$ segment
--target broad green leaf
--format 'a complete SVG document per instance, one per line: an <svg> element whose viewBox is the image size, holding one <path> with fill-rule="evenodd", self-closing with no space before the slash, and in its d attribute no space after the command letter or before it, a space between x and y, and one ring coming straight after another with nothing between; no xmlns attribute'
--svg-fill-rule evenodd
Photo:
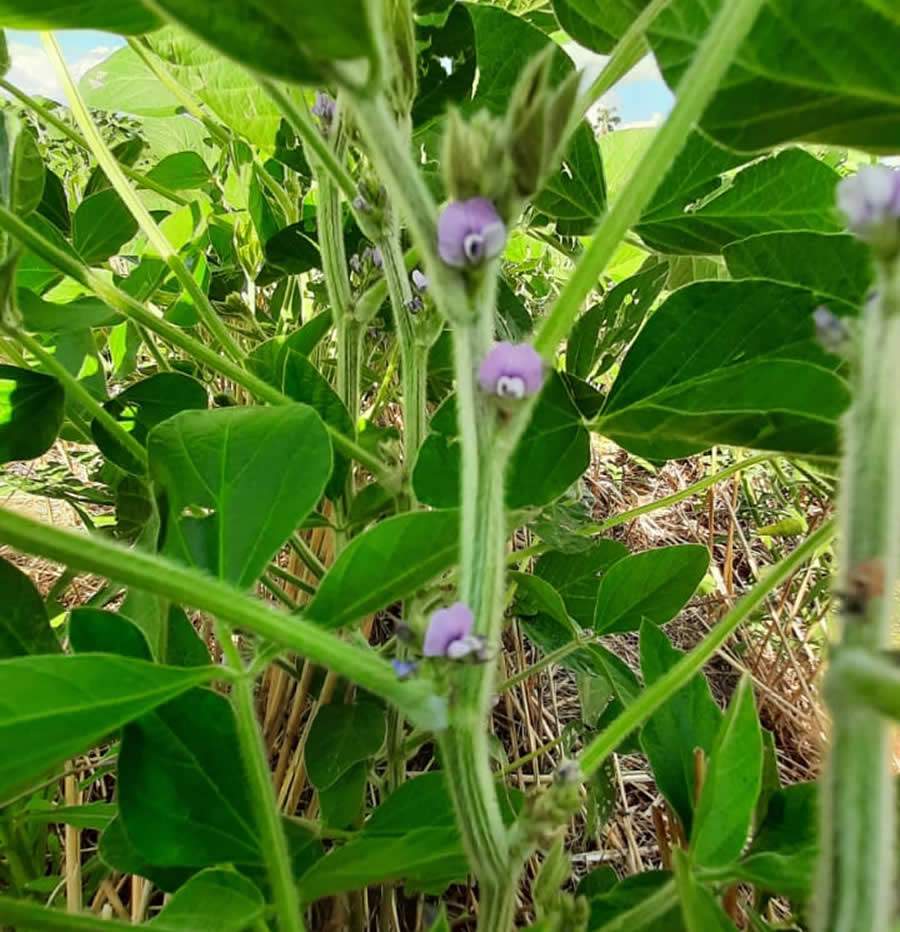
<svg viewBox="0 0 900 932"><path fill-rule="evenodd" d="M378 51L369 27L368 10L363 0L335 0L325 9L316 5L296 4L279 4L274 7L263 0L240 2L236 0L219 0L215 16L210 17L208 4L200 0L153 0L155 8L229 57L263 74L296 83L314 83L329 76L334 63L363 59L373 61Z"/></svg>
<svg viewBox="0 0 900 932"><path fill-rule="evenodd" d="M311 726L304 750L304 758L310 781L320 791L329 787L355 765L374 756L382 746L385 735L385 712L383 708L370 701L358 701L352 704L330 704L320 708Z"/></svg>
<svg viewBox="0 0 900 932"><path fill-rule="evenodd" d="M353 765L328 786L317 790L322 818L325 825L331 828L348 829L356 824L363 809L371 765L371 761L366 760Z"/></svg>
<svg viewBox="0 0 900 932"><path fill-rule="evenodd" d="M60 281L63 276L55 267L41 257L32 252L24 250L19 260L16 271L16 285L41 293L50 285ZM49 240L52 245L77 261L81 259L57 227L37 211L26 219L26 225L41 236Z"/></svg>
<svg viewBox="0 0 900 932"><path fill-rule="evenodd" d="M444 511L420 511L395 516L379 523L353 539L341 553L321 581L315 596L304 610L304 617L328 628L337 628L355 621L415 592L456 561L458 553L459 515L456 510Z"/></svg>
<svg viewBox="0 0 900 932"><path fill-rule="evenodd" d="M59 644L50 626L48 614L43 599L28 576L11 563L0 558L0 659L37 654L59 653Z"/></svg>
<svg viewBox="0 0 900 932"><path fill-rule="evenodd" d="M101 860L107 867L125 874L132 874L148 878L158 887L165 892L172 893L178 889L195 873L195 869L183 867L162 867L150 864L139 852L129 838L125 830L121 815L117 815L109 824L102 833L99 844L99 855Z"/></svg>
<svg viewBox="0 0 900 932"><path fill-rule="evenodd" d="M131 48L126 46L117 50L84 73L79 82L79 89L87 105L92 109L131 114L142 117L165 117L175 115L181 106L179 100L152 72Z"/></svg>
<svg viewBox="0 0 900 932"><path fill-rule="evenodd" d="M69 613L68 634L71 647L76 654L93 653L109 653L121 656L150 661L152 658L150 648L142 632L127 618L119 614L92 608L78 608Z"/></svg>
<svg viewBox="0 0 900 932"><path fill-rule="evenodd" d="M799 783L778 790L771 798L764 818L745 857L731 869L737 877L767 892L783 895L805 902L810 894L818 855L818 789L816 783Z"/></svg>
<svg viewBox="0 0 900 932"><path fill-rule="evenodd" d="M717 256L693 256L681 255L669 257L669 273L665 285L666 290L673 291L698 281L711 280L724 280L729 278L728 271L723 260Z"/></svg>
<svg viewBox="0 0 900 932"><path fill-rule="evenodd" d="M590 549L574 554L554 550L541 555L534 567L535 575L548 582L558 591L564 602L568 613L581 627L590 627L593 622L600 578L613 564L628 554L627 548L618 541L608 540L591 541Z"/></svg>
<svg viewBox="0 0 900 932"><path fill-rule="evenodd" d="M221 932L241 932L251 927L263 916L265 904L261 893L251 881L235 871L221 868L210 868L197 873L175 892L158 915L146 924L157 932L208 932L211 928Z"/></svg>
<svg viewBox="0 0 900 932"><path fill-rule="evenodd" d="M668 872L651 870L626 877L609 891L590 897L590 916L588 928L592 932L599 930L609 923L628 915L627 924L620 926L624 932L685 932L675 892L670 898L659 899L661 895L672 882L672 875ZM658 909L651 908L654 903L661 903Z"/></svg>
<svg viewBox="0 0 900 932"><path fill-rule="evenodd" d="M310 236L303 221L290 225L280 230L265 241L264 250L267 262L276 267L286 274L301 274L321 265L321 260L318 245Z"/></svg>
<svg viewBox="0 0 900 932"><path fill-rule="evenodd" d="M695 783L695 749L700 748L709 757L723 715L712 697L705 676L700 672L674 694L650 717L641 730L640 741L642 749L650 762L657 786L681 821L686 835L690 837L696 788ZM657 681L683 657L683 653L672 646L668 638L658 626L645 622L640 628L640 660L644 683L648 686Z"/></svg>
<svg viewBox="0 0 900 932"><path fill-rule="evenodd" d="M578 479L589 464L589 436L582 423L582 416L561 377L554 372L547 382L535 407L533 415L512 457L506 481L506 502L508 507L515 508L546 504L558 497ZM460 451L457 435L455 397L450 397L436 413L430 423L431 431L420 449L413 475L414 488L420 501L436 507L456 507L459 503L460 487L459 464Z"/></svg>
<svg viewBox="0 0 900 932"><path fill-rule="evenodd" d="M201 638L188 617L180 607L173 605L169 607L166 653L166 661L169 665L190 667L204 666L210 663L210 657L209 650L206 644Z"/></svg>
<svg viewBox="0 0 900 932"><path fill-rule="evenodd" d="M750 34L741 47L734 62L700 121L703 129L722 144L743 151L763 149L794 140L854 147L891 155L900 149L900 71L882 67L900 44L900 20L887 4L849 3L837 17L832 0L771 0L763 6ZM721 0L675 0L658 16L650 31L650 42L668 86L675 88L721 4Z"/></svg>
<svg viewBox="0 0 900 932"><path fill-rule="evenodd" d="M161 58L177 80L206 104L230 129L266 151L274 151L281 120L280 112L249 71L236 64L182 30L166 27L146 37L152 51ZM192 146L179 145L179 151ZM185 122L183 117L176 117L178 121Z"/></svg>
<svg viewBox="0 0 900 932"><path fill-rule="evenodd" d="M833 454L837 448L837 421L850 400L847 385L833 370L837 361L823 352L815 341L812 313L819 302L810 292L768 281L749 280L736 282L700 282L673 293L649 320L627 354L601 414L592 426L633 453L653 459L689 456L718 443L762 449L811 454Z"/></svg>
<svg viewBox="0 0 900 932"><path fill-rule="evenodd" d="M856 237L846 233L826 234L803 231L788 231L756 235L729 245L723 251L729 273L733 279L762 278L806 288L813 292L837 314L855 313L863 303L873 283L873 267L869 248Z"/></svg>
<svg viewBox="0 0 900 932"><path fill-rule="evenodd" d="M67 197L63 183L58 175L45 166L43 197L36 211L41 214L48 220L60 231L67 234L70 230L70 218Z"/></svg>
<svg viewBox="0 0 900 932"><path fill-rule="evenodd" d="M198 121L186 118L181 114L172 117L144 118L141 122L141 133L147 144L145 154L148 159L161 159L169 155L185 151L192 151L200 155L208 166L212 167L218 159L221 150L214 144L206 127ZM159 197L151 192L141 191L143 197ZM165 210L172 206L166 201Z"/></svg>
<svg viewBox="0 0 900 932"><path fill-rule="evenodd" d="M497 115L505 115L511 93L520 72L527 62L551 43L549 36L522 18L497 6L481 4L466 4L475 28L478 80L472 108L484 107ZM536 209L557 221L561 231L569 236L590 233L606 204L606 188L600 151L593 131L584 123L576 130L563 160L563 167L552 175L534 201ZM558 84L575 66L560 49L555 55L552 68L552 81Z"/></svg>
<svg viewBox="0 0 900 932"><path fill-rule="evenodd" d="M169 155L164 158L147 173L147 177L171 190L179 191L203 187L211 178L210 171L201 156L191 151L186 151Z"/></svg>
<svg viewBox="0 0 900 932"><path fill-rule="evenodd" d="M120 248L134 236L138 228L137 222L117 193L110 187L89 196L80 203L72 219L72 233L74 247L88 265L100 264L117 253Z"/></svg>
<svg viewBox="0 0 900 932"><path fill-rule="evenodd" d="M627 556L615 563L601 579L596 601L593 628L598 633L609 633L639 629L644 619L661 626L674 618L692 596L707 570L709 562L709 550L703 545L674 545Z"/></svg>
<svg viewBox="0 0 900 932"><path fill-rule="evenodd" d="M734 241L759 233L799 228L821 232L838 232L844 227L834 207L835 189L840 177L833 169L803 150L791 149L743 168L712 197L708 182L694 188L691 172L678 171L677 162L662 188L635 229L651 249L666 253L689 254L715 254ZM706 142L707 161L717 162L716 167L727 169L743 160ZM687 156L698 156L689 145ZM696 164L704 165L702 156Z"/></svg>
<svg viewBox="0 0 900 932"><path fill-rule="evenodd" d="M35 210L41 202L45 183L45 171L42 156L32 133L20 119L7 109L0 112L0 202L23 218Z"/></svg>
<svg viewBox="0 0 900 932"><path fill-rule="evenodd" d="M268 408L257 407L181 412L150 431L148 446L151 474L168 492L170 510L166 551L242 587L251 586L272 557L320 500L332 470L331 444L323 423L313 410L300 404ZM185 515L185 509L203 509L209 512L203 518Z"/></svg>
<svg viewBox="0 0 900 932"><path fill-rule="evenodd" d="M123 0L112 7L106 0L28 0L0 0L0 25L6 28L30 30L84 29L94 29L123 34L139 34L158 28L159 20L145 5L137 0Z"/></svg>
<svg viewBox="0 0 900 932"><path fill-rule="evenodd" d="M599 144L603 160L609 200L613 200L624 190L641 157L651 144L656 131L654 127L622 127L599 137ZM689 137L688 144L693 137Z"/></svg>
<svg viewBox="0 0 900 932"><path fill-rule="evenodd" d="M734 932L735 926L725 913L721 905L712 893L692 874L688 855L680 848L674 848L673 853L676 880L681 904L681 911L686 932Z"/></svg>
<svg viewBox="0 0 900 932"><path fill-rule="evenodd" d="M607 54L612 50L645 3L640 0L553 0L553 9L560 26L581 45L596 52Z"/></svg>
<svg viewBox="0 0 900 932"><path fill-rule="evenodd" d="M96 337L92 331L83 329L57 333L50 336L44 341L45 347L66 370L97 400L105 400L108 396L105 372ZM66 401L66 413L76 412L86 419L88 415L83 406L75 399L67 396Z"/></svg>
<svg viewBox="0 0 900 932"><path fill-rule="evenodd" d="M696 811L691 848L692 859L695 864L706 867L721 867L729 864L739 856L746 842L761 783L762 765L762 739L750 680L744 677L733 697L716 737Z"/></svg>
<svg viewBox="0 0 900 932"><path fill-rule="evenodd" d="M583 379L603 374L616 362L633 339L649 314L651 306L665 285L668 267L664 261L644 269L612 288L600 303L593 306L578 319L570 334L566 352L566 372Z"/></svg>
<svg viewBox="0 0 900 932"><path fill-rule="evenodd" d="M130 136L123 141L111 147L112 156L122 165L133 167L138 160L144 148L144 141L138 136ZM90 195L111 188L109 180L101 166L97 165L93 170L82 193L82 200Z"/></svg>
<svg viewBox="0 0 900 932"><path fill-rule="evenodd" d="M140 444L146 445L148 434L157 425L180 412L188 410L205 410L208 405L208 397L206 389L200 382L186 375L175 372L161 372L133 384L103 406ZM145 470L105 427L96 418L91 424L92 435L98 447L105 456L126 471L140 474Z"/></svg>
<svg viewBox="0 0 900 932"><path fill-rule="evenodd" d="M41 333L56 333L81 331L97 327L113 326L121 321L121 315L98 298L87 296L64 303L46 300L26 288L18 288L16 295L16 304L25 324L30 331Z"/></svg>
<svg viewBox="0 0 900 932"><path fill-rule="evenodd" d="M54 378L41 373L0 364L0 463L33 459L42 455L53 445L62 425L65 395L62 385Z"/></svg>
<svg viewBox="0 0 900 932"><path fill-rule="evenodd" d="M0 746L16 749L16 754L0 758L0 799L38 779L53 766L91 747L128 722L209 678L208 669L179 669L150 664L145 661L103 654L87 654L78 656L46 655L0 660Z"/></svg>
<svg viewBox="0 0 900 932"><path fill-rule="evenodd" d="M402 784L374 813L358 836L321 859L298 881L303 900L311 901L341 892L391 880L404 882L407 887L428 892L439 892L452 882L465 878L468 868L443 773L437 772L415 778Z"/></svg>

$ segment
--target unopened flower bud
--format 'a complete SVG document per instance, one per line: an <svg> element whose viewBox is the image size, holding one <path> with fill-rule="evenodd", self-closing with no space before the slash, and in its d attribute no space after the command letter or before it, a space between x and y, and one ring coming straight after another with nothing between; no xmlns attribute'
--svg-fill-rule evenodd
<svg viewBox="0 0 900 932"><path fill-rule="evenodd" d="M416 267L411 274L411 279L413 286L420 292L424 292L427 290L429 282L427 276Z"/></svg>
<svg viewBox="0 0 900 932"><path fill-rule="evenodd" d="M417 672L418 666L415 662L402 660L394 658L391 662L398 679L402 681L409 679Z"/></svg>
<svg viewBox="0 0 900 932"><path fill-rule="evenodd" d="M501 254L506 240L506 229L492 202L485 198L477 197L468 200L451 202L442 210L438 223L438 251L444 262L456 268L475 267Z"/></svg>
<svg viewBox="0 0 900 932"><path fill-rule="evenodd" d="M855 175L843 179L837 187L837 205L847 219L848 228L861 239L880 249L894 251L900 243L900 172L881 164L862 166Z"/></svg>
<svg viewBox="0 0 900 932"><path fill-rule="evenodd" d="M483 360L479 370L479 383L485 392L503 398L521 399L539 392L544 382L544 363L542 358L530 344L525 343L515 344L505 341L495 345Z"/></svg>
<svg viewBox="0 0 900 932"><path fill-rule="evenodd" d="M845 322L825 306L819 306L813 313L813 317L817 341L827 352L840 353L845 350L849 342L850 334Z"/></svg>
<svg viewBox="0 0 900 932"><path fill-rule="evenodd" d="M334 118L336 111L336 104L334 99L324 92L317 92L315 102L311 109L311 113L319 119L324 129L329 128Z"/></svg>

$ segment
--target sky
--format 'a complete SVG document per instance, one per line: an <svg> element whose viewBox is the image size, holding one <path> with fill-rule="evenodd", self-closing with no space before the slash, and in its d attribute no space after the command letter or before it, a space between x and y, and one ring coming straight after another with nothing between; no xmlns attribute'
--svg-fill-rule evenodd
<svg viewBox="0 0 900 932"><path fill-rule="evenodd" d="M671 107L672 97L661 78L652 57L648 56L641 62L601 102L607 106L614 106L624 125L641 125L658 123ZM7 30L7 39L12 65L8 78L10 82L30 94L37 94L62 101L63 95L52 65L44 52L37 33L12 30ZM120 37L99 31L74 30L56 32L68 66L76 79L125 43ZM605 58L571 44L565 49L586 73L585 79L590 80L598 74Z"/></svg>

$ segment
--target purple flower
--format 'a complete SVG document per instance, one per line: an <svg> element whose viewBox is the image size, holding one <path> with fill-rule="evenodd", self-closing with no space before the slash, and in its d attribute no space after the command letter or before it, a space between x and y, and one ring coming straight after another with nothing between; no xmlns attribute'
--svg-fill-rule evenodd
<svg viewBox="0 0 900 932"><path fill-rule="evenodd" d="M424 641L423 652L427 657L435 657L450 656L455 653L454 646L466 641L470 634L474 624L474 618L468 606L461 602L457 602L450 606L434 612L430 618Z"/></svg>
<svg viewBox="0 0 900 932"><path fill-rule="evenodd" d="M837 199L838 207L846 217L849 229L865 240L876 235L887 225L896 226L900 215L900 172L881 164L862 166L855 175L843 179L837 187Z"/></svg>
<svg viewBox="0 0 900 932"><path fill-rule="evenodd" d="M352 207L357 211L361 213L368 213L371 209L371 207L367 200L360 194L355 197L352 202Z"/></svg>
<svg viewBox="0 0 900 932"><path fill-rule="evenodd" d="M323 124L327 125L331 123L334 117L336 109L336 102L327 94L320 91L316 94L315 102L311 110L312 114L319 118Z"/></svg>
<svg viewBox="0 0 900 932"><path fill-rule="evenodd" d="M419 295L414 295L406 302L405 306L410 313L415 315L424 309L424 303Z"/></svg>
<svg viewBox="0 0 900 932"><path fill-rule="evenodd" d="M505 245L506 229L492 202L485 198L478 197L463 201L450 202L442 211L438 223L438 251L444 262L453 267L477 266L501 253Z"/></svg>
<svg viewBox="0 0 900 932"><path fill-rule="evenodd" d="M402 680L406 680L412 677L417 672L418 664L412 661L401 660L394 658L391 662L398 679Z"/></svg>
<svg viewBox="0 0 900 932"><path fill-rule="evenodd" d="M536 394L541 388L544 378L544 361L538 352L528 343L514 344L506 341L496 344L482 361L479 371L479 383L485 392L499 396L520 399L526 396Z"/></svg>
<svg viewBox="0 0 900 932"><path fill-rule="evenodd" d="M372 263L376 268L381 269L383 266L383 256L380 248L376 246L372 251L371 256Z"/></svg>
<svg viewBox="0 0 900 932"><path fill-rule="evenodd" d="M427 277L417 268L411 272L411 280L414 287L420 292L424 292L427 290L429 282Z"/></svg>

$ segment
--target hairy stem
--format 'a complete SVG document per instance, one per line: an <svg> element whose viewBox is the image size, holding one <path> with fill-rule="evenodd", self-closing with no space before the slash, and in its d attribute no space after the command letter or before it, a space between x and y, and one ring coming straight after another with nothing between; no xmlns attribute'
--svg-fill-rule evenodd
<svg viewBox="0 0 900 932"><path fill-rule="evenodd" d="M814 928L823 932L872 932L889 928L896 898L896 782L891 771L892 727L879 710L861 702L852 682L842 682L841 652L847 651L848 674L853 675L851 660L861 655L872 660L890 646L898 569L897 529L900 525L900 388L895 367L900 356L900 261L883 266L878 298L867 307L862 323L854 377L854 399L845 421L844 459L840 501L840 573L837 589L841 601L840 642L833 647L835 658L828 690L833 725L831 747L822 782L821 852L814 905Z"/></svg>
<svg viewBox="0 0 900 932"><path fill-rule="evenodd" d="M641 159L629 181L607 212L590 245L577 265L549 315L545 318L534 341L535 347L548 359L552 358L558 345L567 335L580 311L583 302L593 288L627 232L638 221L715 92L766 0L731 0L721 6L677 88L675 106Z"/></svg>
<svg viewBox="0 0 900 932"><path fill-rule="evenodd" d="M243 353L218 315L207 297L133 189L98 131L70 74L55 39L51 33L42 33L43 44L58 74L69 102L71 111L96 159L114 188L130 211L153 248L166 263L190 297L204 325L224 351L235 361L242 359Z"/></svg>

